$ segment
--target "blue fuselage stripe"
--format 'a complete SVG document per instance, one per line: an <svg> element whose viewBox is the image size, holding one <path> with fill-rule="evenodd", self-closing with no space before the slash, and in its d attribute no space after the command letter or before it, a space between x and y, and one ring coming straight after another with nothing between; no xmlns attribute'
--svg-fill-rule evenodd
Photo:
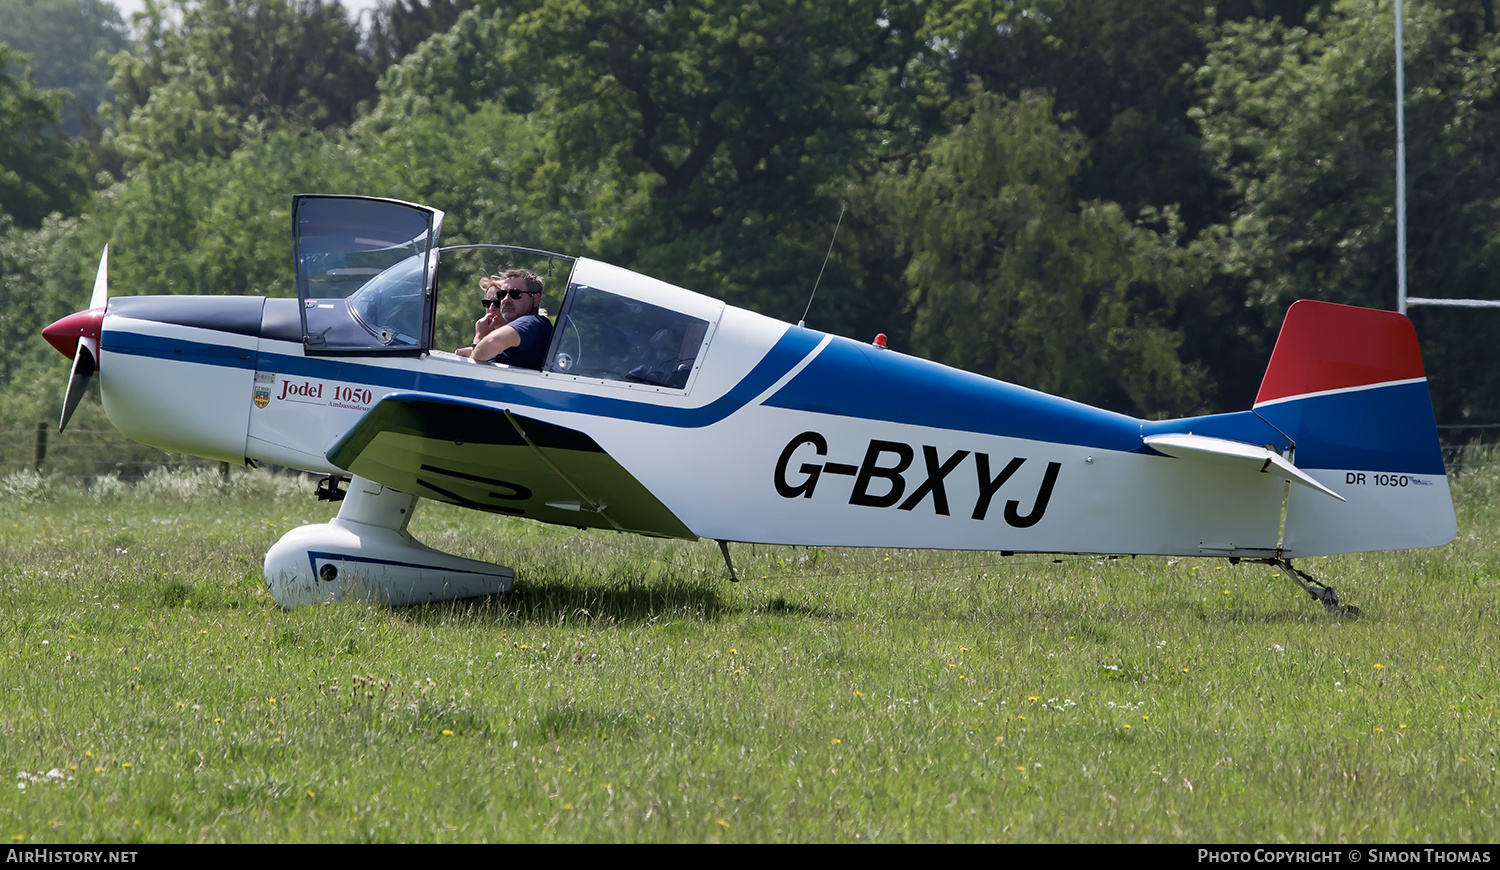
<svg viewBox="0 0 1500 870"><path fill-rule="evenodd" d="M104 330L101 339L101 348L103 352L125 354L183 362L244 369L255 369L257 353L255 349L226 345L166 338L123 330Z"/></svg>
<svg viewBox="0 0 1500 870"><path fill-rule="evenodd" d="M769 406L822 414L1141 453L1139 420L893 352L867 350L863 344L835 337L809 366L765 401ZM696 408L674 408L644 402L395 367L376 366L348 358L265 353L195 341L114 330L104 332L105 351L202 364L271 371L285 376L317 378L496 403L503 406L554 410L682 428L703 428L729 417L773 385L816 349L824 334L789 326L774 346L736 385L718 399Z"/></svg>
<svg viewBox="0 0 1500 870"><path fill-rule="evenodd" d="M262 352L196 341L139 334L123 330L105 330L102 342L106 352L201 364L270 371L287 376L316 378L492 402L505 406L555 410L683 428L698 428L712 425L735 413L779 380L816 348L823 335L814 331L790 328L742 380L718 399L696 408L677 408L624 399L392 367L375 366L345 358L297 356Z"/></svg>
<svg viewBox="0 0 1500 870"><path fill-rule="evenodd" d="M1187 432L1255 444L1286 445L1282 432L1296 434L1298 467L1442 474L1443 465L1425 383L1405 384L1279 403L1258 410L1168 421L1145 421L834 336L820 353L763 402L767 406L803 412L1134 453L1155 453L1141 443L1143 434ZM543 409L681 428L701 428L723 421L769 389L815 351L825 334L789 326L765 356L725 394L701 407L687 408L411 369L373 365L349 358L270 353L226 345L106 329L101 343L106 352L362 384L492 403L505 407Z"/></svg>
<svg viewBox="0 0 1500 870"><path fill-rule="evenodd" d="M1284 431L1298 433L1295 463L1300 468L1343 469L1440 475L1446 472L1426 381L1312 396L1263 406L1255 412Z"/></svg>
<svg viewBox="0 0 1500 870"><path fill-rule="evenodd" d="M1143 452L1140 420L891 351L874 348L846 339L835 338L824 351L764 404L793 410L1128 452Z"/></svg>

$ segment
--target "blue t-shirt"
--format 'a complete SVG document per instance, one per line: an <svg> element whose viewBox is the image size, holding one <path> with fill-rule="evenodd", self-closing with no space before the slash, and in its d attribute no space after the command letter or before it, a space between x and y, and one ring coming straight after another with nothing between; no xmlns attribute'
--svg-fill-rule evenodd
<svg viewBox="0 0 1500 870"><path fill-rule="evenodd" d="M507 324L520 334L520 344L505 351L488 361L517 367L541 370L544 364L546 355L553 333L553 325L545 318L534 314L523 316Z"/></svg>

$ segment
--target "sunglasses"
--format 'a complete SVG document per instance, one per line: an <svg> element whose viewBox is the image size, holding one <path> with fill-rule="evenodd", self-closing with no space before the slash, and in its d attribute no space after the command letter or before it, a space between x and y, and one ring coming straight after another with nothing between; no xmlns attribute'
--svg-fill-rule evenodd
<svg viewBox="0 0 1500 870"><path fill-rule="evenodd" d="M488 307L501 304L502 298L508 293L511 299L516 300L520 299L524 295L538 295L538 291L515 289L506 290L502 289L497 291L499 295L494 300L487 297L481 297L482 307Z"/></svg>

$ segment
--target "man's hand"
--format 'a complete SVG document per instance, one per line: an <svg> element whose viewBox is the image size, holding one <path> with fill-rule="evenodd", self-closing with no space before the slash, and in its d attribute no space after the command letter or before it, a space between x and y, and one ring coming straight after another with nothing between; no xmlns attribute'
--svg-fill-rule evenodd
<svg viewBox="0 0 1500 870"><path fill-rule="evenodd" d="M497 309L490 309L485 316L476 321L475 328L475 340L476 344L494 330L505 324Z"/></svg>
<svg viewBox="0 0 1500 870"><path fill-rule="evenodd" d="M503 319L498 312L493 310L475 322L475 335L474 344L476 345L492 332L505 324ZM456 355L467 358L472 356L472 348L461 348L456 351Z"/></svg>

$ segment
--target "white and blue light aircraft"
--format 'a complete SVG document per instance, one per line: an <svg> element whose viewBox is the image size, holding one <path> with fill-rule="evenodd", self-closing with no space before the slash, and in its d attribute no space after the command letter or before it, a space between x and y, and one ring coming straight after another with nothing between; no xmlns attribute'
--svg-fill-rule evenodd
<svg viewBox="0 0 1500 870"><path fill-rule="evenodd" d="M108 298L104 254L90 307L47 327L44 335L74 363L60 424L64 427L95 372L106 412L119 431L146 445L234 463L270 463L327 475L323 495L346 495L334 520L289 531L265 556L265 582L282 608L356 597L400 606L509 591L512 570L431 550L405 531L419 497L547 523L721 542L765 544L1225 557L1273 564L1332 610L1340 606L1334 591L1291 565L1300 556L1444 545L1457 527L1418 346L1411 322L1395 313L1306 301L1292 305L1251 411L1163 421L1135 419L774 319L602 262L512 246L437 246L444 213L420 205L367 197L303 195L292 201L298 297L152 296ZM445 254L474 247L547 258L570 266L546 363L539 371L478 363L433 346L438 276Z"/></svg>

